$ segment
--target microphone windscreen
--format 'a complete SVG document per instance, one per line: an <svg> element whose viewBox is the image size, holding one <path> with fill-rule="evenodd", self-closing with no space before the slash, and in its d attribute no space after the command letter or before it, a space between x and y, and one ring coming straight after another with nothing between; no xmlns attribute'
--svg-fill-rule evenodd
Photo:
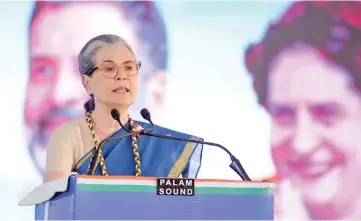
<svg viewBox="0 0 361 221"><path fill-rule="evenodd" d="M145 108L143 108L140 112L142 117L146 120L150 121L151 120L151 116L149 111Z"/></svg>
<svg viewBox="0 0 361 221"><path fill-rule="evenodd" d="M114 108L114 109L111 110L111 115L114 120L119 121L120 119L120 114L118 110Z"/></svg>

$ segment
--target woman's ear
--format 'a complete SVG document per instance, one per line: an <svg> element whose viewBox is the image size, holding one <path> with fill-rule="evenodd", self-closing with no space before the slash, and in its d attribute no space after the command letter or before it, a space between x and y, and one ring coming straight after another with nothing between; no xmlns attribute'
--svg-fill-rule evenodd
<svg viewBox="0 0 361 221"><path fill-rule="evenodd" d="M86 75L82 75L82 81L83 85L87 92L88 93L92 92L91 91L90 84L91 86L90 81L90 77Z"/></svg>

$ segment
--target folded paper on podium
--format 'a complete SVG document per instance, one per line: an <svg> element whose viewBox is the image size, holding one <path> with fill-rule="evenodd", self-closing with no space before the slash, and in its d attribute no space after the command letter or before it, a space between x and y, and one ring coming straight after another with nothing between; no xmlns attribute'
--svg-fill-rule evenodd
<svg viewBox="0 0 361 221"><path fill-rule="evenodd" d="M195 192L193 196L157 195L156 178L133 177L120 177L88 176L71 174L64 185L64 179L56 184L43 184L49 186L39 188L28 195L20 204L25 205L36 204L36 220L199 220L203 219L212 220L273 220L274 202L274 184L265 182L250 182L219 180L211 180L195 179Z"/></svg>

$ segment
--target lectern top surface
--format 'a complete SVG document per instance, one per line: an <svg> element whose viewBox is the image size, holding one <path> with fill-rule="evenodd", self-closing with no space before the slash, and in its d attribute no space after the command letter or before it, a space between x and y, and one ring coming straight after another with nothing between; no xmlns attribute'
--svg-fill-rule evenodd
<svg viewBox="0 0 361 221"><path fill-rule="evenodd" d="M104 180L138 180L151 181L155 181L158 179L155 177L146 177L126 176L108 176L96 175L92 176L88 175L77 175L78 179L85 179ZM253 181L232 180L222 179L205 179L201 178L203 179L195 179L196 182L208 182L227 183L232 183L255 184L259 183L267 185L273 184L273 182Z"/></svg>

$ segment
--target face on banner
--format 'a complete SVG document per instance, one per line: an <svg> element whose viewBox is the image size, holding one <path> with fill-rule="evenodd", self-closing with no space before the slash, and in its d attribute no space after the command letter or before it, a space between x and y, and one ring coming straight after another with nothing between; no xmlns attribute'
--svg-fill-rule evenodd
<svg viewBox="0 0 361 221"><path fill-rule="evenodd" d="M357 2L329 2L302 1L292 4L280 18L269 27L262 41L249 47L246 52L246 66L253 75L254 79L254 86L260 102L267 108L272 120L271 143L273 159L276 167L280 194L284 200L282 207L296 198L306 217L313 219L337 219L361 217L361 191L359 187L361 183L361 173L359 169L361 165L361 141L358 137L361 132L361 80L359 76L361 69L361 62L360 58L361 46L360 36L361 28L359 17L361 10L361 4ZM293 215L289 208L281 212ZM288 188L292 188L292 191L284 192Z"/></svg>
<svg viewBox="0 0 361 221"><path fill-rule="evenodd" d="M146 80L140 82L140 89L137 100L132 110L139 112L139 107L149 107L161 105L165 78L164 72L161 74L157 74L149 57L141 48L139 39L134 31L137 27L125 19L120 8L116 4L110 3L75 2L56 7L44 6L32 24L30 34L30 74L27 89L27 94L25 108L25 115L29 136L29 149L37 166L41 171L45 165L46 151L45 146L52 132L60 125L75 118L85 116L83 104L90 98L83 86L77 63L77 56L84 44L92 38L101 34L110 33L118 35L125 39L134 48L138 55L137 60L141 60L143 65L140 78Z"/></svg>
<svg viewBox="0 0 361 221"><path fill-rule="evenodd" d="M361 141L357 138L361 131L361 102L359 94L354 90L348 73L340 67L326 60L316 51L308 47L300 47L296 49L286 50L278 55L275 59L270 71L268 102L268 107L272 120L272 136L271 143L275 162L281 177L286 175L300 191L305 201L310 204L328 204L346 199L351 201L355 196L354 192L344 191L345 186L361 181L359 170L354 169L361 167Z"/></svg>

